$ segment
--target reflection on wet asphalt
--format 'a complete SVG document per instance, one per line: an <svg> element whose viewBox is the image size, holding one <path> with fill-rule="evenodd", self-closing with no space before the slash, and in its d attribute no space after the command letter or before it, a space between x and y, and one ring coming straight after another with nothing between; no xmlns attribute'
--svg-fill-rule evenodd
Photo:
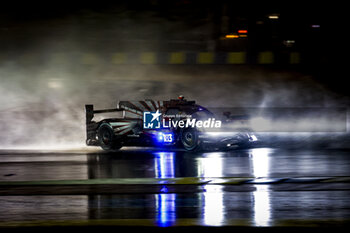
<svg viewBox="0 0 350 233"><path fill-rule="evenodd" d="M100 195L84 196L10 196L0 197L0 206L7 211L0 213L0 221L54 220L63 220L72 219L76 220L95 219L152 219L160 226L173 225L179 219L197 219L203 225L219 226L228 224L233 220L245 219L253 226L271 226L278 220L319 220L350 219L350 213L350 191L319 191L283 192L268 192L259 190L255 192L221 192L219 187L211 187L206 192L189 194L173 193L151 194Z"/></svg>
<svg viewBox="0 0 350 233"><path fill-rule="evenodd" d="M189 153L176 151L170 152L165 152L157 150L144 151L140 150L127 150L116 153L103 153L57 154L35 154L31 153L15 154L0 154L0 180L51 180L74 179L114 178L183 177L280 177L303 176L350 176L350 164L349 151L345 150L287 150L263 148L249 149L226 152Z"/></svg>
<svg viewBox="0 0 350 233"><path fill-rule="evenodd" d="M112 178L149 177L232 177L239 176L268 177L301 176L327 176L350 175L350 161L347 151L303 151L293 150L287 151L264 148L255 148L257 149L223 152L192 153L180 152L155 152L144 154L136 154L132 153L128 154L94 155L89 155L88 159L89 167L89 178Z"/></svg>
<svg viewBox="0 0 350 233"><path fill-rule="evenodd" d="M227 191L223 185L203 185L203 191L191 193L168 193L165 185L162 193L150 194L75 195L21 196L0 196L0 206L7 211L0 211L0 222L9 221L42 220L89 219L151 219L159 226L166 226L175 224L179 219L195 219L202 225L219 226L232 224L233 220L243 220L254 226L273 226L278 220L335 220L350 219L350 190L296 191L274 191L270 185L255 185L254 191ZM349 151L343 150L287 150L263 148L222 152L191 153L174 151L169 153L157 150L144 151L138 150L127 150L112 154L104 153L52 154L19 153L13 154L1 153L0 158L0 177L1 181L30 180L87 179L104 178L143 178L147 177L162 178L185 177L287 177L310 176L350 176L350 162Z"/></svg>

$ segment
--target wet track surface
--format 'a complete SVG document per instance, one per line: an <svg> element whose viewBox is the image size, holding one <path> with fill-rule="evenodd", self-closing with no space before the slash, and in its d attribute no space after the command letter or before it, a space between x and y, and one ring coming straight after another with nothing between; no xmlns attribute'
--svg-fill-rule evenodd
<svg viewBox="0 0 350 233"><path fill-rule="evenodd" d="M37 153L32 151L8 153L4 150L0 155L0 180L51 180L74 179L119 178L159 178L182 177L267 177L312 176L350 176L350 150L290 150L263 148L255 148L257 149L238 150L227 152L192 153L180 151L165 152L158 150L153 150L129 149L114 153L106 153L102 151L79 152L75 151L69 153L49 152Z"/></svg>
<svg viewBox="0 0 350 233"><path fill-rule="evenodd" d="M83 221L106 220L121 221L125 224L136 225L152 224L157 226L190 225L213 226L276 226L317 221L316 225L324 222L328 223L335 222L341 225L347 223L350 218L350 189L347 181L338 183L318 182L298 182L283 184L255 184L235 185L203 183L199 185L190 182L177 188L165 185L157 187L159 191L146 192L149 186L138 183L132 189L117 193L119 188L129 189L125 185L111 186L108 192L91 193L95 186L89 186L86 194L66 195L26 195L16 191L14 196L5 192L11 192L11 187L0 187L3 192L0 197L0 207L6 211L0 211L0 223L50 220L54 221L65 220ZM0 151L0 182L56 180L81 180L110 179L147 178L162 179L184 177L201 177L211 180L228 177L251 178L261 177L275 179L284 178L315 179L324 177L339 178L350 176L350 150L289 150L265 148L251 149L222 152L191 153L180 151L165 152L158 150L129 149L114 153L105 153L100 151L44 152L40 153L33 151Z"/></svg>

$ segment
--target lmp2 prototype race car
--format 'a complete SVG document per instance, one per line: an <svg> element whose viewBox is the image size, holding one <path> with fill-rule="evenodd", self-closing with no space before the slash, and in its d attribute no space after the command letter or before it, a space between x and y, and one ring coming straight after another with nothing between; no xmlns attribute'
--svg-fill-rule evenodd
<svg viewBox="0 0 350 233"><path fill-rule="evenodd" d="M85 105L86 115L86 129L87 135L86 144L89 146L100 146L103 150L112 151L119 149L124 146L163 147L178 147L183 148L188 151L195 151L207 148L225 150L244 146L248 146L257 141L256 136L247 128L241 128L242 124L247 121L247 117L237 116L231 116L229 112L224 112L225 120L220 120L209 110L195 103L195 101L187 101L182 95L177 98L166 101L142 100L144 101L120 101L117 108L100 110L94 110L94 105ZM110 113L116 114L110 118L103 118L100 120L95 120L95 114L101 114Z"/></svg>

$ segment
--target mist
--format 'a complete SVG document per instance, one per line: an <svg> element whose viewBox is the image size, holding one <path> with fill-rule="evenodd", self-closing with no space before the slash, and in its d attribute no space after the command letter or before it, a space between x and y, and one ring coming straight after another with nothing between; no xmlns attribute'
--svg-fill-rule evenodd
<svg viewBox="0 0 350 233"><path fill-rule="evenodd" d="M102 68L81 65L71 70L67 67L48 64L34 69L22 68L13 64L0 67L2 97L0 101L1 123L1 132L7 132L0 136L1 146L5 148L38 147L84 146L85 140L85 119L84 104L94 104L96 109L113 108L121 100L141 100L149 98L157 100L165 100L182 95L208 108L225 107L329 107L342 106L343 99L325 88L311 79L300 74L287 74L258 69L252 71L246 68L235 67L227 69L219 66L206 66L201 69L185 67L135 66ZM309 123L329 123L332 128L334 122L320 121L310 118L305 120ZM295 126L296 122L286 119L278 124Z"/></svg>

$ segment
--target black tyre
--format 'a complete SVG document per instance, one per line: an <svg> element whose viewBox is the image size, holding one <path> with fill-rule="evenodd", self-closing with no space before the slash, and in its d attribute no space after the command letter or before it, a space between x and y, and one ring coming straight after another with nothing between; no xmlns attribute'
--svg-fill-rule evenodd
<svg viewBox="0 0 350 233"><path fill-rule="evenodd" d="M181 135L180 138L182 146L188 151L193 151L200 148L200 142L197 130L192 128L186 128L181 131Z"/></svg>
<svg viewBox="0 0 350 233"><path fill-rule="evenodd" d="M98 132L98 138L101 148L107 151L111 151L116 150L121 148L121 144L117 141L113 129L110 124L104 123L99 127Z"/></svg>

